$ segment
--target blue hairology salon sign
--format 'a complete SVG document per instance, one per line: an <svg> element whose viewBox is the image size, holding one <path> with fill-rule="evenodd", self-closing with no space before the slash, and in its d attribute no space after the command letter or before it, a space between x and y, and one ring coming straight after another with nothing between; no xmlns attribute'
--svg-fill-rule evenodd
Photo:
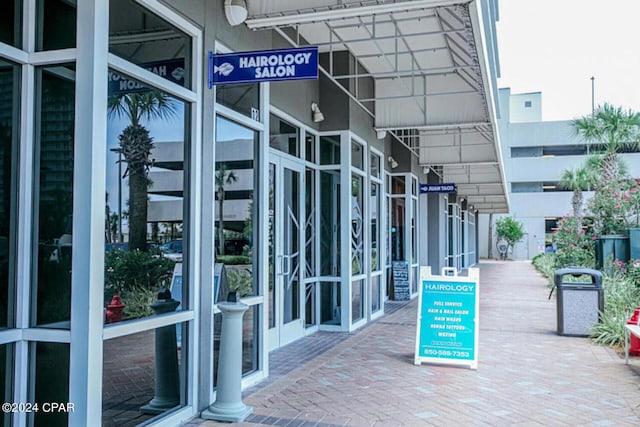
<svg viewBox="0 0 640 427"><path fill-rule="evenodd" d="M284 49L223 54L217 54L209 53L209 87L218 84L249 83L256 82L285 80L318 79L318 47L306 47L304 48Z"/></svg>

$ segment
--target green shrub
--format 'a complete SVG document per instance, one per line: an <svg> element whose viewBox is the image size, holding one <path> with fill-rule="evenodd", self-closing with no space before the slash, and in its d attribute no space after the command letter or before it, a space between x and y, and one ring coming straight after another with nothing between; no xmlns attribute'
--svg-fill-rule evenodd
<svg viewBox="0 0 640 427"><path fill-rule="evenodd" d="M249 256L241 255L221 255L216 257L216 262L225 264L226 265L246 265L251 264L251 259Z"/></svg>
<svg viewBox="0 0 640 427"><path fill-rule="evenodd" d="M614 269L611 275L606 275L604 279L604 287L605 309L601 316L601 321L593 326L593 332L591 337L595 343L603 345L614 346L622 346L624 342L624 326L631 316L636 307L640 304L640 290L631 279L620 272Z"/></svg>
<svg viewBox="0 0 640 427"><path fill-rule="evenodd" d="M229 288L230 291L238 291L241 297L254 295L253 288L253 276L250 270L244 269L227 269L227 276Z"/></svg>
<svg viewBox="0 0 640 427"><path fill-rule="evenodd" d="M548 279L550 286L553 286L554 273L557 268L557 264L556 260L557 256L556 254L539 254L533 258L532 263L538 272L543 276Z"/></svg>
<svg viewBox="0 0 640 427"><path fill-rule="evenodd" d="M524 229L522 223L510 217L503 217L495 221L497 240L503 240L507 242L507 250L504 256L506 257L515 244L522 240L524 236Z"/></svg>
<svg viewBox="0 0 640 427"><path fill-rule="evenodd" d="M629 279L636 287L640 289L640 259L630 259L627 265L627 270L626 274Z"/></svg>
<svg viewBox="0 0 640 427"><path fill-rule="evenodd" d="M125 305L123 312L124 319L133 319L151 316L154 313L150 306L157 298L157 293L162 288L153 289L149 289L141 287L132 287L127 290L122 300Z"/></svg>
<svg viewBox="0 0 640 427"><path fill-rule="evenodd" d="M557 248L556 264L557 268L576 266L591 268L595 268L595 251L591 233L585 223L582 217L574 216L567 216L558 221L557 229L554 233L554 238Z"/></svg>
<svg viewBox="0 0 640 427"><path fill-rule="evenodd" d="M160 252L154 250L146 252L136 250L134 251L113 250L105 253L105 271L104 304L109 304L114 293L119 293L125 306L125 318L135 318L147 316L153 314L148 304L155 300L157 292L164 288L169 288L174 268L175 262L162 256Z"/></svg>

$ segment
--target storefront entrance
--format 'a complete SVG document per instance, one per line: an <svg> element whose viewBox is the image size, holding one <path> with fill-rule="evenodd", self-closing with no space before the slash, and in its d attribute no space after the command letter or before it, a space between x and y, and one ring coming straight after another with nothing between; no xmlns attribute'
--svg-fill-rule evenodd
<svg viewBox="0 0 640 427"><path fill-rule="evenodd" d="M281 347L303 336L304 332L302 278L303 252L303 189L304 165L272 151L270 155L269 170L269 296L268 304L269 316L269 350Z"/></svg>

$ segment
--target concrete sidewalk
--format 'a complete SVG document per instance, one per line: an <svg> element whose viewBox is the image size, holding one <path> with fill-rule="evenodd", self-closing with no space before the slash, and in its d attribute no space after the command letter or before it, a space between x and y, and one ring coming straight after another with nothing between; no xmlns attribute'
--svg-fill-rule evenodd
<svg viewBox="0 0 640 427"><path fill-rule="evenodd" d="M640 426L640 359L632 359L630 367L611 349L593 345L585 338L557 336L555 297L549 300L546 282L528 262L499 262L483 261L480 265L480 330L478 370L424 364L420 366L413 365L417 301L413 301L343 340L334 347L267 385L245 392L244 402L254 407L254 415L239 425L318 426L338 425L359 426L502 426L509 425L564 426L588 425L607 426ZM189 425L211 426L230 425L194 419Z"/></svg>

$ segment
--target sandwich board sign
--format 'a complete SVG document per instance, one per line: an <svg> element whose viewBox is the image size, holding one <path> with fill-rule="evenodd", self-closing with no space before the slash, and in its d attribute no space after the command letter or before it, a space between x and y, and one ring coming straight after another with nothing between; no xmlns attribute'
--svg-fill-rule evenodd
<svg viewBox="0 0 640 427"><path fill-rule="evenodd" d="M410 292L409 269L409 261L392 261L392 273L394 288L394 301L409 301L411 297Z"/></svg>
<svg viewBox="0 0 640 427"><path fill-rule="evenodd" d="M431 268L422 266L420 274L420 284L414 364L419 365L423 362L463 366L467 366L472 369L477 369L478 360L479 306L479 271L476 267L468 269L468 276L458 276L456 270L451 268L444 268L441 276L431 275Z"/></svg>

